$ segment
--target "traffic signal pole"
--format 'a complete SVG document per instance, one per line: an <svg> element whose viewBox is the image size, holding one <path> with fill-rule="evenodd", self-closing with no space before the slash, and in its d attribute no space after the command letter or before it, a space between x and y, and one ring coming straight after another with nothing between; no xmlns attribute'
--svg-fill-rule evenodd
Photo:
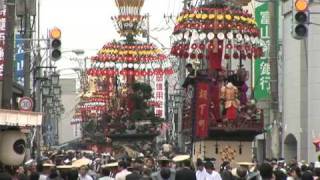
<svg viewBox="0 0 320 180"><path fill-rule="evenodd" d="M270 49L269 53L271 78L270 82L271 90L271 110L270 121L273 125L271 137L271 153L273 158L280 158L281 140L280 132L282 117L281 119L281 114L279 110L279 93L278 88L279 90L278 83L278 64L279 42L278 38L279 18L279 0L269 1L270 23Z"/></svg>

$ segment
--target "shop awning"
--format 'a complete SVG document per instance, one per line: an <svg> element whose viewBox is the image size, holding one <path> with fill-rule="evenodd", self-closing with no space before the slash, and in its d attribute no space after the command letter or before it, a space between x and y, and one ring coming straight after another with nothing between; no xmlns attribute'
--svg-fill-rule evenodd
<svg viewBox="0 0 320 180"><path fill-rule="evenodd" d="M31 112L23 111L10 110L0 109L0 126L17 126L21 127L32 126L40 126L42 123L42 113Z"/></svg>

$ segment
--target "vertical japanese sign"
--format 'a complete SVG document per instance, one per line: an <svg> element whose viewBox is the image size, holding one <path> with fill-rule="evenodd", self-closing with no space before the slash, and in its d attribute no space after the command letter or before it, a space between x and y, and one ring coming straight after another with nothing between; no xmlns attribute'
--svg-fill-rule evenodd
<svg viewBox="0 0 320 180"><path fill-rule="evenodd" d="M0 80L3 80L3 73L4 59L4 55L5 39L5 31L6 15L6 11L5 9L0 11Z"/></svg>
<svg viewBox="0 0 320 180"><path fill-rule="evenodd" d="M158 75L156 76L155 87L155 101L160 105L155 107L155 114L159 117L164 118L165 114L164 109L164 94L165 96L164 89L164 76L162 75Z"/></svg>
<svg viewBox="0 0 320 180"><path fill-rule="evenodd" d="M196 102L195 125L196 130L195 128L196 137L203 138L207 137L208 135L208 131L209 111L209 106L208 102L209 102L208 98L209 84L204 82L200 82L197 84L196 93Z"/></svg>
<svg viewBox="0 0 320 180"><path fill-rule="evenodd" d="M16 53L14 65L14 78L17 83L23 86L24 84L24 73L23 69L24 61L24 48L23 50L24 43L20 34L17 34L16 37Z"/></svg>
<svg viewBox="0 0 320 180"><path fill-rule="evenodd" d="M258 100L262 100L270 98L270 66L268 56L269 56L270 40L269 32L270 22L270 15L268 9L268 3L260 3L255 9L255 18L257 22L258 27L260 28L260 32L263 48L263 50L264 56L259 58L255 60L254 66L255 70L254 83L255 84L254 91L255 99Z"/></svg>

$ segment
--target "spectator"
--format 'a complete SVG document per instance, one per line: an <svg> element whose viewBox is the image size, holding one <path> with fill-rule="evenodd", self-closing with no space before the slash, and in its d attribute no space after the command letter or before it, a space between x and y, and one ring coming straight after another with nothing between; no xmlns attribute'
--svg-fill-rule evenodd
<svg viewBox="0 0 320 180"><path fill-rule="evenodd" d="M81 166L79 170L78 180L93 180L93 178L89 175L88 174L88 167L86 166Z"/></svg>
<svg viewBox="0 0 320 180"><path fill-rule="evenodd" d="M131 174L131 172L127 170L127 166L128 166L126 162L124 161L120 161L118 164L118 169L120 171L116 174L115 179L116 180L125 180L127 175Z"/></svg>
<svg viewBox="0 0 320 180"><path fill-rule="evenodd" d="M306 172L302 174L301 179L302 180L313 180L313 176L312 172L308 171L306 171Z"/></svg>
<svg viewBox="0 0 320 180"><path fill-rule="evenodd" d="M205 163L205 168L207 173L206 178L205 180L222 180L222 179L219 173L215 171L214 170L214 166L212 162L209 161Z"/></svg>
<svg viewBox="0 0 320 180"><path fill-rule="evenodd" d="M197 180L205 180L207 172L206 174L206 171L204 167L204 164L201 159L197 159L197 163L196 164L197 168L196 175Z"/></svg>
<svg viewBox="0 0 320 180"><path fill-rule="evenodd" d="M272 180L273 178L273 167L268 163L263 163L260 165L259 172L260 170L260 175L262 179L263 180Z"/></svg>

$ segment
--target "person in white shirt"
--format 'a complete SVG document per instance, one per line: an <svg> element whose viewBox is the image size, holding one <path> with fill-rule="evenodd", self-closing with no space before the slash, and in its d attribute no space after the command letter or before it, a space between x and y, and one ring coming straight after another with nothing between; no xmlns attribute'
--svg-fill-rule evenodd
<svg viewBox="0 0 320 180"><path fill-rule="evenodd" d="M115 180L126 180L126 176L130 174L131 174L131 172L127 170L127 166L128 166L126 162L125 161L121 161L118 163L118 167L119 171L116 175L115 178Z"/></svg>
<svg viewBox="0 0 320 180"><path fill-rule="evenodd" d="M197 159L197 161L196 166L197 164L196 179L199 180L205 180L206 178L207 173L204 167L204 165L201 159Z"/></svg>
<svg viewBox="0 0 320 180"><path fill-rule="evenodd" d="M214 172L214 167L213 163L209 161L210 162L206 162L205 164L205 168L207 173L206 178L205 180L222 180L222 179L219 173L215 171Z"/></svg>
<svg viewBox="0 0 320 180"><path fill-rule="evenodd" d="M88 167L87 166L84 166L80 167L79 171L78 180L93 180L93 178L89 175L88 174Z"/></svg>

